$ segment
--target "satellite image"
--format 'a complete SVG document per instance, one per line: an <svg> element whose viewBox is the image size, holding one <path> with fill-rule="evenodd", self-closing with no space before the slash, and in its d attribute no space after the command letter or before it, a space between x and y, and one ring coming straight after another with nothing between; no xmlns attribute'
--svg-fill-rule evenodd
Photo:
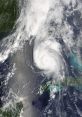
<svg viewBox="0 0 82 117"><path fill-rule="evenodd" d="M82 117L82 0L0 0L0 117Z"/></svg>

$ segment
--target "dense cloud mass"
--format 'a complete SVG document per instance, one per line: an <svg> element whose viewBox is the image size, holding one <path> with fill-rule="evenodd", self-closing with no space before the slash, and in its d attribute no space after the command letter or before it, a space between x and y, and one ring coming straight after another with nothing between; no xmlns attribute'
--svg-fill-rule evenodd
<svg viewBox="0 0 82 117"><path fill-rule="evenodd" d="M31 59L33 60L31 64L32 70L35 70L37 68L38 73L43 77L47 78L47 80L52 80L52 84L59 82L64 81L64 79L70 77L74 78L81 77L82 75L82 1L80 0L26 0L22 1L22 0L19 3L20 11L19 16L11 33L6 37L2 40L0 42L0 63L3 63L4 66L4 62L8 57L12 57L17 50L22 50L27 41L29 46L32 46L32 57ZM81 110L77 104L79 99L82 104L82 97L80 91L77 90L73 87L67 88L69 87L65 87L61 92L61 94L55 91L49 90L52 92L48 92L48 96L48 100L46 102L48 106L47 105L47 110L45 109L48 113L49 109L51 109L53 114L48 117L54 117L53 115L55 115L55 117L61 117L61 113L62 113L62 117L82 117L81 113L82 114ZM47 93L43 92L43 93L39 99L39 105L37 100L37 104L34 101L33 104L40 106L40 100L42 101L42 105L44 101L45 103L46 98L44 98L44 95L47 95ZM48 101L51 97L50 96L54 91L55 93L54 100L52 99L48 105ZM76 110L73 114L73 108L78 111L77 112L76 114ZM77 93L80 97L78 99ZM60 109L59 112L56 110ZM65 109L66 106L66 111ZM68 111L70 112L65 112Z"/></svg>
<svg viewBox="0 0 82 117"><path fill-rule="evenodd" d="M44 0L46 1L39 0L41 1L36 0L32 0L27 2L27 4L26 6L26 1L21 11L20 16L17 21L16 24L18 26L16 32L13 34L7 37L6 38L6 39L1 42L1 48L5 48L1 51L0 56L0 61L4 61L8 56L9 54L15 52L18 48L19 50L27 39L30 43L31 43L34 37L34 48L33 52L34 62L35 66L42 70L44 74L45 74L48 76L52 75L54 79L56 72L56 75L60 74L60 77L64 78L65 76L65 67L67 66L66 59L70 59L70 56L76 56L78 63L77 63L79 67L80 69L81 65L79 66L79 65L81 62L81 37L81 27L82 23L81 18L81 10L82 8L81 1L73 0L67 0L69 1L63 0ZM66 57L63 56L65 55Z"/></svg>
<svg viewBox="0 0 82 117"><path fill-rule="evenodd" d="M36 34L33 35L36 35L34 49L34 59L35 65L40 69L44 71L42 72L48 76L50 76L51 75L54 79L56 76L56 75L61 78L64 78L65 76L65 70L66 64L68 64L64 55L66 55L67 59L70 59L70 57L74 52L77 58L78 66L80 65L81 67L80 61L81 63L81 55L79 49L80 44L79 41L81 41L81 37L80 39L81 33L81 28L80 30L81 24L79 24L81 19L81 14L80 10L81 8L80 1L78 1L78 2L74 0L75 1L63 1L57 0L59 1L53 1L53 3L54 4L50 4L48 11L47 10L46 15L47 16L43 15L43 18L39 16L40 17L33 17L36 18L36 28L38 28L38 30ZM42 11L37 10L39 11L39 14L44 14L43 9ZM35 7L33 7L36 15L38 14L37 11L35 11ZM41 24L38 22L42 20L41 19L46 19L41 21ZM38 6L36 7L37 9L38 7ZM51 3L52 3L52 1L50 2ZM78 55L79 53L79 57ZM37 3L38 5L38 2ZM34 30L35 32L35 29ZM63 53L65 54L62 54Z"/></svg>

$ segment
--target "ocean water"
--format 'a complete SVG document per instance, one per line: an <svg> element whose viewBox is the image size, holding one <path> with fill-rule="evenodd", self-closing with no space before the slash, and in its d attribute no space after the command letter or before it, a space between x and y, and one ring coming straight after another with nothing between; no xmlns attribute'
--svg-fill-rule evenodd
<svg viewBox="0 0 82 117"><path fill-rule="evenodd" d="M0 72L0 109L5 110L6 108L9 109L10 105L13 109L13 103L17 104L17 103L21 101L23 106L21 110L19 108L19 117L81 117L82 115L82 76L82 0L44 0L46 1L40 0L20 0L14 1L12 0L8 1L4 0L0 6L1 11L0 14ZM3 113L0 117L6 117ZM12 117L14 117L15 115L12 114Z"/></svg>

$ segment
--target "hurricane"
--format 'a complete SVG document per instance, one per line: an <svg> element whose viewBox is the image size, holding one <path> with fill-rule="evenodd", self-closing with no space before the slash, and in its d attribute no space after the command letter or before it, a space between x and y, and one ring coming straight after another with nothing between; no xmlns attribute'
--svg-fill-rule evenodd
<svg viewBox="0 0 82 117"><path fill-rule="evenodd" d="M0 26L0 66L0 116L3 117L82 117L82 1L80 0L14 0L17 2L15 3L11 0L4 0L2 6L4 9L0 15L0 22L1 20ZM4 23L4 28L1 27ZM11 7L7 5L10 3ZM8 25L7 27L6 29L6 25Z"/></svg>

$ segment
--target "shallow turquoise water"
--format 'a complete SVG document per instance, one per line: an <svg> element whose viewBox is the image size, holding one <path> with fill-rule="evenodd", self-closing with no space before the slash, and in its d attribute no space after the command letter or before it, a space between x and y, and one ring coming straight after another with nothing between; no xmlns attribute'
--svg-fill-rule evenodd
<svg viewBox="0 0 82 117"><path fill-rule="evenodd" d="M72 53L69 58L70 58L70 63L73 67L79 71L82 71L82 64L79 63L78 56L77 55Z"/></svg>

